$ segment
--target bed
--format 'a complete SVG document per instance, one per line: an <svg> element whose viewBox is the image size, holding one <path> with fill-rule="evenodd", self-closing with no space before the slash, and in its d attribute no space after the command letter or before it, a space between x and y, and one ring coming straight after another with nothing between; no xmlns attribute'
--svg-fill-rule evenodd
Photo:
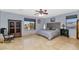
<svg viewBox="0 0 79 59"><path fill-rule="evenodd" d="M38 34L47 38L49 39L47 40L50 40L55 37L59 35L60 33L60 29L56 29L52 30L38 30L37 33Z"/></svg>

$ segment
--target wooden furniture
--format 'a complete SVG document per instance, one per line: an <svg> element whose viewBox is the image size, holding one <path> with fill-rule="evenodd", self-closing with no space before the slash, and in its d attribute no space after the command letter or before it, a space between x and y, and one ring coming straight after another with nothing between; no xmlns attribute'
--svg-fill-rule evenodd
<svg viewBox="0 0 79 59"><path fill-rule="evenodd" d="M8 28L9 34L14 34L14 37L20 37L21 35L21 21L19 20L8 20Z"/></svg>
<svg viewBox="0 0 79 59"><path fill-rule="evenodd" d="M79 20L77 20L77 39L79 39Z"/></svg>
<svg viewBox="0 0 79 59"><path fill-rule="evenodd" d="M60 29L60 33L62 36L66 36L69 37L69 30L67 29Z"/></svg>

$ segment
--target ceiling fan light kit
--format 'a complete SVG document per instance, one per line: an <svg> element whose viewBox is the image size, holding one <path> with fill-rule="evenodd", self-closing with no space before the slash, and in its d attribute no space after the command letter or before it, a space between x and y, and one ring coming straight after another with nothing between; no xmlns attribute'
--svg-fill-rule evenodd
<svg viewBox="0 0 79 59"><path fill-rule="evenodd" d="M43 15L43 14L39 14L40 17L45 15Z"/></svg>

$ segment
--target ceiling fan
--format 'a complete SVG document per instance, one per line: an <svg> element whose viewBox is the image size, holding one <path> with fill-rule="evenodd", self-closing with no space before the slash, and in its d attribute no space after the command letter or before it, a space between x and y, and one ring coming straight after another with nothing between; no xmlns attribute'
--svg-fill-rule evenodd
<svg viewBox="0 0 79 59"><path fill-rule="evenodd" d="M48 15L47 10L45 10L39 9L41 10L34 10L38 13L33 14L36 15L38 14L39 16Z"/></svg>

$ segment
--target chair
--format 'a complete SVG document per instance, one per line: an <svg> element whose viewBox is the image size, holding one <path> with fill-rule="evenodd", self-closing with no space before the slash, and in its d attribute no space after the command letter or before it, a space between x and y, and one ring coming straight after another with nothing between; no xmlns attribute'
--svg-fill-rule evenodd
<svg viewBox="0 0 79 59"><path fill-rule="evenodd" d="M3 34L4 40L5 41L10 41L14 39L14 35L13 34L9 34L6 28L1 28L1 33Z"/></svg>
<svg viewBox="0 0 79 59"><path fill-rule="evenodd" d="M1 43L4 42L4 38L2 34L0 32L0 41Z"/></svg>

